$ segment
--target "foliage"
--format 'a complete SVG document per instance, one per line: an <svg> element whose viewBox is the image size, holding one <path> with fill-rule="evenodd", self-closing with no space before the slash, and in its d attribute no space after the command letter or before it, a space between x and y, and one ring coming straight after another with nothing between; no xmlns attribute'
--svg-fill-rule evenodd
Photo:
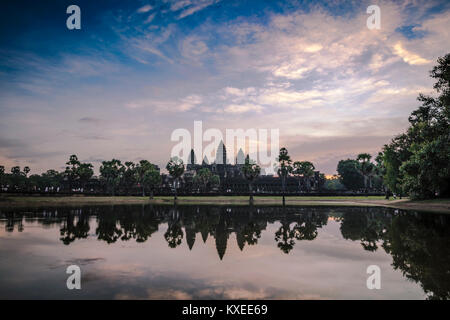
<svg viewBox="0 0 450 320"><path fill-rule="evenodd" d="M244 178L248 181L250 194L250 198L249 201L253 203L253 182L260 174L261 170L260 166L255 163L254 161L250 160L249 155L247 155L244 165L242 169L243 174Z"/></svg>
<svg viewBox="0 0 450 320"><path fill-rule="evenodd" d="M293 167L292 172L294 176L301 177L305 179L306 185L307 190L310 191L311 187L311 179L314 175L315 166L310 162L308 161L297 161L293 163ZM299 181L299 189L300 187L300 179Z"/></svg>
<svg viewBox="0 0 450 320"><path fill-rule="evenodd" d="M340 178L340 182L349 190L355 191L360 189L364 187L364 178L361 172L360 167L360 163L356 160L348 159L339 161L337 168L338 173Z"/></svg>
<svg viewBox="0 0 450 320"><path fill-rule="evenodd" d="M438 60L438 65L433 68L430 73L431 77L437 80L433 87L439 95L435 97L427 96L420 94L418 99L422 104L419 108L412 112L409 118L410 126L405 133L394 138L391 143L384 146L383 151L383 163L386 169L384 177L386 185L392 190L399 192L404 191L409 193L412 198L432 198L437 196L445 197L450 195L450 172L449 168L450 156L450 53Z"/></svg>
<svg viewBox="0 0 450 320"><path fill-rule="evenodd" d="M277 171L278 176L281 178L282 184L282 189L283 205L285 202L285 197L286 183L287 177L291 174L293 169L292 166L292 161L289 154L287 149L283 147L283 148L280 149L279 154L278 160L279 164Z"/></svg>
<svg viewBox="0 0 450 320"><path fill-rule="evenodd" d="M173 158L167 163L166 168L174 180L174 186L173 184L174 192L174 200L178 199L177 198L177 188L178 180L182 175L184 172L184 164L182 160L178 158Z"/></svg>
<svg viewBox="0 0 450 320"><path fill-rule="evenodd" d="M143 185L150 190L150 199L154 198L153 197L154 189L158 186L160 185L162 180L160 175L159 170L157 170L155 165L151 164L151 165L144 174L143 179Z"/></svg>
<svg viewBox="0 0 450 320"><path fill-rule="evenodd" d="M123 174L124 169L120 160L114 159L110 160L112 161L103 161L101 166L100 167L100 176L105 180L107 184L107 188L109 189L111 194L113 195L115 194L115 190L118 185Z"/></svg>

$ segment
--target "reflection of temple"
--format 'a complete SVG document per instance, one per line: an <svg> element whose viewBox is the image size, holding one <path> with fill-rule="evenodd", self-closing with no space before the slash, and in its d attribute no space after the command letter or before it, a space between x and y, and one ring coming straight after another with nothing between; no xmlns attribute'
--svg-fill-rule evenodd
<svg viewBox="0 0 450 320"><path fill-rule="evenodd" d="M205 155L200 165L193 149L191 151L186 166L186 170L183 181L188 190L193 177L200 169L207 168L214 174L219 176L220 180L220 187L221 191L229 192L244 193L248 192L248 183L244 178L242 172L242 168L245 162L245 157L244 152L240 148L232 165L227 157L227 151L223 142L221 141L216 152L215 162L210 163ZM313 177L289 177L287 180L287 191L295 192L302 191L316 191L322 186L325 181L321 176L319 171L315 171ZM254 181L254 191L261 193L281 192L282 189L280 177L276 176L264 174L264 168L262 168L261 175Z"/></svg>
<svg viewBox="0 0 450 320"><path fill-rule="evenodd" d="M388 208L370 207L363 208L359 207L334 208L320 207L257 207L235 206L231 207L193 206L133 205L89 207L80 209L62 208L51 210L29 210L25 213L17 213L15 209L1 210L0 215L0 223L7 232L23 231L27 221L60 228L60 242L69 245L79 239L85 239L95 234L98 240L113 243L120 241L129 241L144 242L158 232L160 225L167 226L166 232L162 231L169 248L179 247L185 241L189 250L212 237L220 260L224 259L231 236L234 232L239 249L244 251L246 246L257 245L259 240L268 224L276 223L280 225L274 234L275 245L284 253L290 253L298 242L316 239L319 230L327 223L329 216L340 223L341 233L344 239L360 242L363 249L367 251L375 251L381 249L392 256L392 264L395 269L401 270L405 277L420 284L429 299L450 299L450 216L443 214L417 213L412 214Z"/></svg>

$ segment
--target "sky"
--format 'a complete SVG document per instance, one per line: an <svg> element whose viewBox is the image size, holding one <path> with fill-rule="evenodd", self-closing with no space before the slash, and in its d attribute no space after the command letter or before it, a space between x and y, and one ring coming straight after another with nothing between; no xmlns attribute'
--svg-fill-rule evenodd
<svg viewBox="0 0 450 320"><path fill-rule="evenodd" d="M137 161L145 159L164 167L176 142L171 141L171 132L181 127L193 132L194 121L203 121L203 128L232 129L280 129L280 146L286 147L294 160L311 160L317 169L327 174L335 174L338 160L356 157L357 153L366 152L376 155L391 138L405 130L409 114L420 105L416 99L419 93L433 94L429 73L438 58L449 52L450 3L446 1L303 1L224 0L86 1L17 1L2 4L0 15L0 163L8 170L13 165L30 166L32 174L52 169L61 170L72 153L82 161L91 162L97 170L103 160ZM81 30L68 30L66 8L74 3L81 8ZM380 29L368 29L366 8L374 3L380 7L381 18Z"/></svg>

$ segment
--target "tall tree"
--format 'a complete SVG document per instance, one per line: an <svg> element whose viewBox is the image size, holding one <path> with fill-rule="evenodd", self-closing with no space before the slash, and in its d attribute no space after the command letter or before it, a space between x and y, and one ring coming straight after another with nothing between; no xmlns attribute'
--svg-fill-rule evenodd
<svg viewBox="0 0 450 320"><path fill-rule="evenodd" d="M279 177L280 177L282 185L282 200L284 206L285 204L285 196L287 180L288 177L292 171L292 161L289 154L287 149L283 147L280 150L278 159L279 165L277 172Z"/></svg>
<svg viewBox="0 0 450 320"><path fill-rule="evenodd" d="M66 162L66 165L65 174L68 180L70 190L72 190L74 183L78 178L78 168L80 164L80 160L79 162L77 155L71 155L68 162Z"/></svg>
<svg viewBox="0 0 450 320"><path fill-rule="evenodd" d="M81 185L84 190L86 187L87 182L91 179L94 173L93 169L93 165L89 163L80 163L80 164L77 169L77 175L79 179Z"/></svg>
<svg viewBox="0 0 450 320"><path fill-rule="evenodd" d="M123 176L123 184L127 194L131 194L130 193L137 182L137 173L136 166L133 162L129 161L128 160L125 164Z"/></svg>
<svg viewBox="0 0 450 320"><path fill-rule="evenodd" d="M100 175L106 182L107 187L110 191L111 195L114 196L116 188L120 182L124 170L121 161L116 159L112 159L111 161L103 161L100 167Z"/></svg>
<svg viewBox="0 0 450 320"><path fill-rule="evenodd" d="M371 162L371 160L372 156L370 154L366 153L362 153L358 155L356 159L359 163L360 164L359 168L362 175L364 179L364 184L365 192L367 193L370 188L372 188L371 178L374 170L374 166Z"/></svg>
<svg viewBox="0 0 450 320"><path fill-rule="evenodd" d="M149 170L150 170L153 165L147 160L141 160L137 166L136 167L137 180L141 187L142 191L142 195L144 198L145 194L145 173Z"/></svg>
<svg viewBox="0 0 450 320"><path fill-rule="evenodd" d="M183 174L185 169L184 164L182 160L178 158L173 158L167 163L166 168L173 179L174 196L174 200L177 200L177 191L179 179Z"/></svg>
<svg viewBox="0 0 450 320"><path fill-rule="evenodd" d="M245 162L242 168L242 172L244 176L248 183L249 187L250 196L249 201L250 204L253 204L254 200L254 196L253 183L257 178L260 174L261 170L260 166L258 165L248 157L250 156L248 154L246 158L245 157Z"/></svg>
<svg viewBox="0 0 450 320"><path fill-rule="evenodd" d="M153 199L154 193L155 188L161 184L161 176L155 165L151 164L151 165L144 174L143 181L145 187L149 190L150 198L151 199Z"/></svg>
<svg viewBox="0 0 450 320"><path fill-rule="evenodd" d="M19 190L23 188L25 184L25 174L21 171L20 166L15 166L11 168L11 181L14 188L14 189Z"/></svg>

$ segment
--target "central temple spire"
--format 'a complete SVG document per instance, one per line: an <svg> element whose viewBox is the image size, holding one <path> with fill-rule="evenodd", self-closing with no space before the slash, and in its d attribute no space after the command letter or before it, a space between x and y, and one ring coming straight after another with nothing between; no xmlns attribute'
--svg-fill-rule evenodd
<svg viewBox="0 0 450 320"><path fill-rule="evenodd" d="M218 148L216 154L216 161L215 159L216 164L225 164L227 163L226 148L222 140L221 140L218 146Z"/></svg>

